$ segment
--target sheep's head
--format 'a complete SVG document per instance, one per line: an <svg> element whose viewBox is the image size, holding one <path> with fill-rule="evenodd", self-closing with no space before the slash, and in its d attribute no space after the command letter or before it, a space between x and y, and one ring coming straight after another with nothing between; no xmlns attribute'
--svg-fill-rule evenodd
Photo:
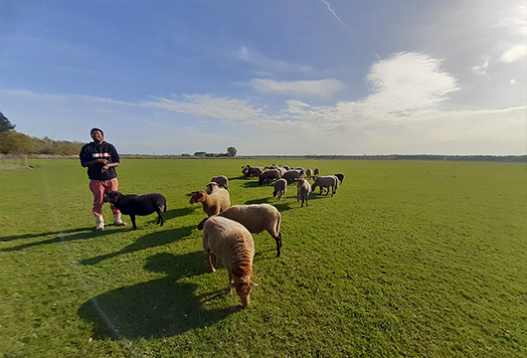
<svg viewBox="0 0 527 358"><path fill-rule="evenodd" d="M117 191L110 191L112 192L107 192L104 198L103 197L103 202L115 204L119 198L122 194Z"/></svg>
<svg viewBox="0 0 527 358"><path fill-rule="evenodd" d="M212 193L214 191L219 188L219 184L215 182L210 182L207 184L206 193L208 194Z"/></svg>
<svg viewBox="0 0 527 358"><path fill-rule="evenodd" d="M232 288L234 287L242 302L242 307L247 307L250 303L250 294L252 290L252 287L256 287L259 285L257 284L249 281L248 283L237 283L229 284L229 287Z"/></svg>
<svg viewBox="0 0 527 358"><path fill-rule="evenodd" d="M194 191L196 192L192 192L192 196L190 200L190 204L194 204L199 202L203 202L205 200L206 192L202 191Z"/></svg>

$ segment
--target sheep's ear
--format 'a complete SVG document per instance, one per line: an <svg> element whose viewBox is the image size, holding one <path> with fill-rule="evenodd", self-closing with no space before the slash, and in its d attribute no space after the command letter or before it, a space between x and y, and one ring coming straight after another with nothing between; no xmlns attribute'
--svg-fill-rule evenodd
<svg viewBox="0 0 527 358"><path fill-rule="evenodd" d="M249 284L253 287L258 287L258 284L257 284L253 282L252 282Z"/></svg>

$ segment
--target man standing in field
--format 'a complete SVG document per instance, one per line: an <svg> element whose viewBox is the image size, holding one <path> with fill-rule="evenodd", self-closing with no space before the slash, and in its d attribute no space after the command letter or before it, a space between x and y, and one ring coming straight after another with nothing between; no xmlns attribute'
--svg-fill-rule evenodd
<svg viewBox="0 0 527 358"><path fill-rule="evenodd" d="M104 220L102 214L103 199L106 192L114 191L118 191L118 182L115 168L120 166L120 159L116 149L113 145L104 141L104 134L102 130L98 128L93 128L90 132L93 142L84 145L80 153L80 159L82 167L88 167L87 171L90 181L89 187L94 196L93 211L96 221L96 231L104 231ZM121 219L121 213L112 203L111 207L114 218L114 224L120 226L127 225Z"/></svg>

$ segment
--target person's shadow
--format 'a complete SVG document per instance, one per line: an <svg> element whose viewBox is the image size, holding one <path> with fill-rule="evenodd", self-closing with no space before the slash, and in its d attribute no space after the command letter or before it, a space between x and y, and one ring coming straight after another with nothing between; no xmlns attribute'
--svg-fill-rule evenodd
<svg viewBox="0 0 527 358"><path fill-rule="evenodd" d="M174 255L167 253L156 254L148 258L144 269L151 271L168 273L166 277L128 287L124 287L102 294L87 301L79 308L78 313L81 318L95 323L93 334L94 338L103 339L108 337L116 339L126 338L131 339L168 337L183 333L192 329L210 326L242 308L241 305L220 309L206 309L207 302L218 297L223 297L228 294L226 288L203 294L199 296L194 296L196 285L187 281L189 277L207 272L208 266L205 253L200 251L181 255Z"/></svg>

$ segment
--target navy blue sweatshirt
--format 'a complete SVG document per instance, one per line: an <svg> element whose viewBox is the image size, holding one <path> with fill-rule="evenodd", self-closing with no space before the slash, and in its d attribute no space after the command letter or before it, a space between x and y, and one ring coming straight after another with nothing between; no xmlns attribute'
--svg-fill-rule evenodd
<svg viewBox="0 0 527 358"><path fill-rule="evenodd" d="M116 149L112 144L102 141L104 142L100 145L94 141L83 146L79 156L82 164L98 159L104 159L108 160L108 163L119 163L120 159ZM114 167L109 168L105 173L101 173L101 169L105 165L101 163L87 167L87 172L90 180L108 180L118 177Z"/></svg>

